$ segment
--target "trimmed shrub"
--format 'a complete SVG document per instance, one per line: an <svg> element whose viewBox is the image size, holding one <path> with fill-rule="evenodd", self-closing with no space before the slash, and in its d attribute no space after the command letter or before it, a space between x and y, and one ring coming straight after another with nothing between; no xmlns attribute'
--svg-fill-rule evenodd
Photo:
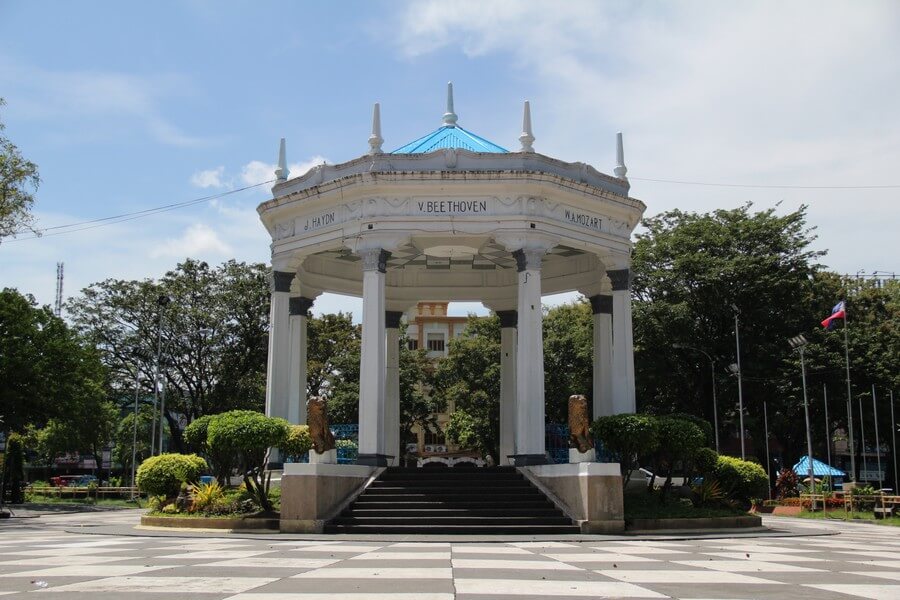
<svg viewBox="0 0 900 600"><path fill-rule="evenodd" d="M137 471L136 480L137 485L140 490L152 496L162 496L166 498L174 498L178 494L182 484L196 482L207 467L206 460L194 454L187 455L170 453L151 457L142 462Z"/></svg>
<svg viewBox="0 0 900 600"><path fill-rule="evenodd" d="M768 478L764 469L759 464L728 456L719 456L716 465L715 476L722 486L729 498L744 503L748 503L753 498L766 496L768 491Z"/></svg>
<svg viewBox="0 0 900 600"><path fill-rule="evenodd" d="M234 462L242 473L247 490L263 511L270 512L273 507L268 495L269 477L264 477L269 448L280 447L285 444L289 434L291 425L285 419L268 417L255 411L235 410L217 415L209 422L207 434L207 443L211 451L217 453L232 452Z"/></svg>
<svg viewBox="0 0 900 600"><path fill-rule="evenodd" d="M705 478L712 474L715 470L719 456L717 452L710 448L699 448L694 455L693 461L696 472Z"/></svg>
<svg viewBox="0 0 900 600"><path fill-rule="evenodd" d="M637 468L639 458L654 453L657 449L659 442L659 432L657 418L649 415L631 414L619 414L597 418L591 425L591 434L602 442L605 449L617 457L627 484L633 469Z"/></svg>
<svg viewBox="0 0 900 600"><path fill-rule="evenodd" d="M279 447L285 456L297 461L313 447L308 425L291 425L284 441Z"/></svg>
<svg viewBox="0 0 900 600"><path fill-rule="evenodd" d="M714 437L713 425L705 419L691 414L683 413L675 413L668 416L674 418L689 421L698 427L699 427L703 434L703 440L702 445L709 445L713 443Z"/></svg>
<svg viewBox="0 0 900 600"><path fill-rule="evenodd" d="M200 454L206 458L212 472L221 486L227 486L234 467L234 458L235 452L230 448L211 448L208 442L208 431L210 423L219 415L205 415L194 420L184 429L183 436L185 441L193 451Z"/></svg>

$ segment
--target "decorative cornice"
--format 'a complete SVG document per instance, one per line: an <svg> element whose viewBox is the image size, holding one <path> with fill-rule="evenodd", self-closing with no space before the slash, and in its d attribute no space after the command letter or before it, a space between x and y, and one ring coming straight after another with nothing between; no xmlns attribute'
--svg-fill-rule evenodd
<svg viewBox="0 0 900 600"><path fill-rule="evenodd" d="M380 248L372 248L358 251L362 261L362 267L363 271L377 271L381 273L386 273L387 260L390 258L390 252Z"/></svg>
<svg viewBox="0 0 900 600"><path fill-rule="evenodd" d="M295 273L291 272L277 271L272 271L270 282L270 292L289 292Z"/></svg>
<svg viewBox="0 0 900 600"><path fill-rule="evenodd" d="M622 291L631 289L631 273L630 269L620 269L618 270L608 270L606 273L610 280L613 291Z"/></svg>
<svg viewBox="0 0 900 600"><path fill-rule="evenodd" d="M385 311L385 327L388 328L395 329L399 328L401 319L403 315L403 311Z"/></svg>
<svg viewBox="0 0 900 600"><path fill-rule="evenodd" d="M613 300L611 295L599 294L590 297L589 299L593 314L613 314Z"/></svg>
<svg viewBox="0 0 900 600"><path fill-rule="evenodd" d="M517 320L518 316L516 310L506 310L502 311L495 311L500 320L500 324L501 328L513 328L517 327Z"/></svg>
<svg viewBox="0 0 900 600"><path fill-rule="evenodd" d="M293 316L305 316L312 306L315 300L301 296L299 297L291 297L289 300L289 314Z"/></svg>

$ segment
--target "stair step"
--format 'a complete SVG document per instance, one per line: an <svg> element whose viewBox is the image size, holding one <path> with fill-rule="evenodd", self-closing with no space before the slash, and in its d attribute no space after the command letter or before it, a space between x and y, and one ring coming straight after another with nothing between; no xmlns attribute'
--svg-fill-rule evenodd
<svg viewBox="0 0 900 600"><path fill-rule="evenodd" d="M526 516L478 516L448 517L424 517L422 525L562 525L570 525L572 521L565 517L555 516L546 517ZM357 524L364 525L368 524L395 525L411 524L409 518L397 516L397 517L380 515L363 517L351 516L340 516L332 520L332 524Z"/></svg>
<svg viewBox="0 0 900 600"><path fill-rule="evenodd" d="M506 506L499 506L487 508L448 508L444 507L414 508L405 507L401 508L365 508L361 505L344 511L340 517L368 518L373 517L398 517L432 519L436 517L511 517L515 516L522 517L532 516L539 517L559 517L559 511L553 506L538 508L531 507L521 508L513 508Z"/></svg>
<svg viewBox="0 0 900 600"><path fill-rule="evenodd" d="M341 515L326 524L325 531L333 533L510 534L543 534L576 533L580 530L536 488L512 467L456 470L401 468L387 468Z"/></svg>
<svg viewBox="0 0 900 600"><path fill-rule="evenodd" d="M325 526L325 533L385 534L419 534L442 535L532 535L575 534L580 533L579 527L572 525L446 525L437 526L417 525L336 525L330 524Z"/></svg>
<svg viewBox="0 0 900 600"><path fill-rule="evenodd" d="M484 509L539 510L547 508L554 508L551 502L544 499L491 501L487 500L455 501L408 501L405 496L393 501L381 501L379 497L366 498L361 496L354 505L357 508L372 509L398 509L414 510L423 509Z"/></svg>
<svg viewBox="0 0 900 600"><path fill-rule="evenodd" d="M474 495L490 496L495 494L508 495L541 494L537 489L529 486L503 487L471 486L473 487L451 486L434 487L428 486L377 486L371 485L365 493L384 494L409 494Z"/></svg>

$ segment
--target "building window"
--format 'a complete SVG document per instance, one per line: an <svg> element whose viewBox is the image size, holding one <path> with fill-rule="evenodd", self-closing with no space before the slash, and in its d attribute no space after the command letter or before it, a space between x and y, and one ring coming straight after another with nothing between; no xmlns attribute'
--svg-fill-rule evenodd
<svg viewBox="0 0 900 600"><path fill-rule="evenodd" d="M443 333L439 334L428 334L427 339L428 351L437 352L444 352L445 348L445 339Z"/></svg>
<svg viewBox="0 0 900 600"><path fill-rule="evenodd" d="M440 432L435 433L430 430L426 430L424 437L424 443L429 445L444 444L446 443L444 433Z"/></svg>
<svg viewBox="0 0 900 600"><path fill-rule="evenodd" d="M416 339L409 339L407 342L408 349L412 351L414 351L418 350L418 340Z"/></svg>

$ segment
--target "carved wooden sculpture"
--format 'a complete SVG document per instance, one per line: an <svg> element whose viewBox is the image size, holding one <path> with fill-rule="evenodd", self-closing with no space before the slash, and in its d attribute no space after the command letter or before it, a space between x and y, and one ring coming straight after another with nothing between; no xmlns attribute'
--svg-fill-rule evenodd
<svg viewBox="0 0 900 600"><path fill-rule="evenodd" d="M580 453L585 453L595 447L590 432L590 422L587 399L584 395L571 395L568 401L568 423L570 432L569 443L569 448L577 448Z"/></svg>
<svg viewBox="0 0 900 600"><path fill-rule="evenodd" d="M326 404L325 398L313 396L307 401L307 423L312 441L314 451L320 455L330 450L335 449L335 441L329 427Z"/></svg>

